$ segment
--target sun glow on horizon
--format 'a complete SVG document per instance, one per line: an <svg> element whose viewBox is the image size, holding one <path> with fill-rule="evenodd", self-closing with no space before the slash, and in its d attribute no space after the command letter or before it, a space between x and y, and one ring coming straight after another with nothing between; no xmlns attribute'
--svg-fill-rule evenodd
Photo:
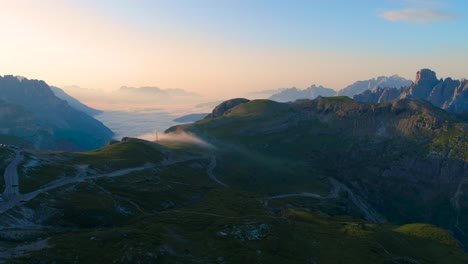
<svg viewBox="0 0 468 264"><path fill-rule="evenodd" d="M463 66L468 56L462 47L463 39L442 44L427 42L426 46L420 45L432 32L427 25L402 26L382 19L378 14L378 6L361 8L365 5L372 6L368 1L356 2L354 7L346 11L358 13L361 18L348 22L350 15L341 9L328 13L328 17L319 15L329 4L324 3L290 5L283 11L285 5L274 1L267 5L243 1L228 4L207 1L206 5L195 6L189 1L177 1L173 4L162 1L134 3L130 1L21 1L3 2L0 11L0 33L2 37L2 45L0 49L0 75L12 74L45 80L49 85L64 86L75 84L84 87L112 91L124 85L135 86L156 86L183 89L196 92L209 98L232 97L250 92L283 87L307 87L312 84L338 89L357 80L396 74L411 80L417 70L428 66L443 76L458 78L466 77ZM442 22L447 24L434 25L434 30L446 29L448 34L455 31L465 18L458 16L458 20ZM365 24L369 33L362 31ZM460 35L454 35L453 40L459 39ZM298 12L293 14L283 12Z"/></svg>

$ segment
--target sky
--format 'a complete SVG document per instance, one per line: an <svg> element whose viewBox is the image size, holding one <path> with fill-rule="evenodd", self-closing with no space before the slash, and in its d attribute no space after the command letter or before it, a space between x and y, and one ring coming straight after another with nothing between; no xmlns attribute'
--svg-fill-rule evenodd
<svg viewBox="0 0 468 264"><path fill-rule="evenodd" d="M339 90L354 81L368 79L382 75L397 75L414 80L415 72L422 68L431 68L441 77L468 78L466 63L468 56L468 0L357 0L353 1L319 0L139 0L0 0L0 75L10 74L45 80L48 84L63 87L75 86L112 92L122 86L157 86L163 88L181 88L208 98L235 97L255 91L295 86L302 88L315 84Z"/></svg>

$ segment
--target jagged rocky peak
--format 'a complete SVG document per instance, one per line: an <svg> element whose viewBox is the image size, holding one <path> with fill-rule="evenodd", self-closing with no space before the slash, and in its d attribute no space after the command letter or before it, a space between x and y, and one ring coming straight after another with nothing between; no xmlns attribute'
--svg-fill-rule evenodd
<svg viewBox="0 0 468 264"><path fill-rule="evenodd" d="M455 80L449 77L442 79L438 79L435 72L426 68L427 69L422 69L417 72L415 81L410 86L399 89L384 87L381 89L368 90L354 96L354 99L361 102L384 102L397 99L423 99L428 101L438 107L445 109L450 112L465 113L468 111L467 97L468 99L468 83L465 79Z"/></svg>
<svg viewBox="0 0 468 264"><path fill-rule="evenodd" d="M409 86L409 89L405 91L401 94L400 98L421 98L427 100L430 94L433 89L433 87L442 82L442 80L438 80L435 72L429 69L422 69L417 72L415 80L413 84Z"/></svg>
<svg viewBox="0 0 468 264"><path fill-rule="evenodd" d="M438 80L435 72L429 69L422 69L418 71L416 75L415 85L419 85L425 83L434 83L438 82Z"/></svg>

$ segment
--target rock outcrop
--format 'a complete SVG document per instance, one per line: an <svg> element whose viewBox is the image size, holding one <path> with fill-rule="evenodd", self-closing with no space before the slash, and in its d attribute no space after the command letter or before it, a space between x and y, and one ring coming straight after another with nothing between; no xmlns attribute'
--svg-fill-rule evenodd
<svg viewBox="0 0 468 264"><path fill-rule="evenodd" d="M377 103L384 102L394 100L398 98L401 92L401 89L393 88L384 88L378 87L371 90L367 90L359 94L354 96L354 99L358 101L365 102L379 102Z"/></svg>
<svg viewBox="0 0 468 264"><path fill-rule="evenodd" d="M429 97L433 88L440 83L436 76L435 72L429 69L423 69L418 71L416 75L416 79L413 84L412 84L406 89L403 92L400 96L400 98L404 98L411 99L418 98L425 99Z"/></svg>

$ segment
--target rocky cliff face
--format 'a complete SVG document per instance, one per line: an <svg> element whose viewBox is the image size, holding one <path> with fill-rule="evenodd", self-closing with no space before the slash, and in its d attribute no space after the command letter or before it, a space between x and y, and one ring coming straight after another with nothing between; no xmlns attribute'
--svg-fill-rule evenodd
<svg viewBox="0 0 468 264"><path fill-rule="evenodd" d="M454 89L454 92L451 100L449 104L446 105L446 109L449 111L459 113L464 113L468 112L468 80L465 79L460 81L459 85Z"/></svg>
<svg viewBox="0 0 468 264"><path fill-rule="evenodd" d="M41 149L80 150L88 150L98 148L104 146L112 137L113 133L100 122L94 119L86 114L71 107L67 102L56 97L50 88L44 81L30 80L13 76L0 77L0 99L4 102L2 108L3 116L0 116L1 120L2 134L17 136L31 142L36 148ZM12 116L7 115L13 111L17 113ZM29 122L24 122L24 120L29 120Z"/></svg>
<svg viewBox="0 0 468 264"><path fill-rule="evenodd" d="M427 69L423 69L417 72L415 81L407 87L399 89L389 88L379 88L371 90L368 90L354 96L354 99L363 102L384 102L396 99L423 99L429 101L434 105L452 112L461 113L468 111L468 84L467 80L453 80L452 78L438 79L434 71Z"/></svg>
<svg viewBox="0 0 468 264"><path fill-rule="evenodd" d="M393 88L384 88L378 87L371 90L367 90L359 94L354 96L354 99L358 101L365 102L379 102L377 103L384 102L394 100L398 98L401 92L401 89Z"/></svg>
<svg viewBox="0 0 468 264"><path fill-rule="evenodd" d="M406 89L403 92L400 96L400 98L418 98L425 99L429 97L433 88L441 82L438 80L434 71L427 69L423 69L418 71L416 75L416 79L413 84L412 84Z"/></svg>

